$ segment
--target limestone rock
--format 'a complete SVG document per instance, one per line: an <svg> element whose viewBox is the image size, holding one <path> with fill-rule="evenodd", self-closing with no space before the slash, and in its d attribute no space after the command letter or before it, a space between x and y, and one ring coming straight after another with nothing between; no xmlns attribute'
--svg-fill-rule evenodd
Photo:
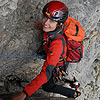
<svg viewBox="0 0 100 100"><path fill-rule="evenodd" d="M0 0L0 54L2 57L0 56L0 91L2 91L2 94L0 94L0 100L4 99L5 95L8 97L13 95L9 94L10 93L16 93L22 91L23 87L25 86L34 78L39 74L44 61L36 57L8 57L4 57L4 55L26 56L34 56L33 51L36 52L40 46L42 38L41 35L38 34L39 30L34 29L34 27L35 23L42 20L42 16L41 15L43 6L48 2L53 0ZM79 81L81 85L82 86L78 89L82 92L82 95L76 100L99 100L100 98L100 0L58 0L63 2L68 6L69 10L69 15L74 18L78 20L80 22L86 33L85 36L83 43L84 43L84 56L80 63L74 64L70 64L67 71L70 75L75 75L76 77ZM35 94L31 97L27 99L32 100L36 100L36 95L38 97L38 94L44 95L44 97L48 97L51 95L47 93L43 93L40 88L37 94L37 95ZM55 100L55 98L51 98L50 100ZM37 98L39 99L37 100L42 99L42 98ZM59 97L57 100L60 99Z"/></svg>

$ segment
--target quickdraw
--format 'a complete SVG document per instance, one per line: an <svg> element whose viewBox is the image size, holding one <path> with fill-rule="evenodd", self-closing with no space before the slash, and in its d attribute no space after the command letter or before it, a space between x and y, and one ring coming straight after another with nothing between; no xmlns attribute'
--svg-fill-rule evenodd
<svg viewBox="0 0 100 100"><path fill-rule="evenodd" d="M63 70L65 68L62 66L58 66L60 67L56 67L53 71L53 79L54 83L58 82L60 80L64 81L64 83L69 83L69 85L70 87L75 89L76 90L80 87L80 83L78 82L74 76L73 75L73 79L72 80L68 80L67 78L68 74Z"/></svg>
<svg viewBox="0 0 100 100"><path fill-rule="evenodd" d="M64 67L63 66L55 67L55 69L53 70L53 76L54 76L54 79L56 79L54 80L55 82L59 80L62 80L63 79L63 75L64 77L67 77L68 74L64 71ZM55 81L55 80L57 80Z"/></svg>

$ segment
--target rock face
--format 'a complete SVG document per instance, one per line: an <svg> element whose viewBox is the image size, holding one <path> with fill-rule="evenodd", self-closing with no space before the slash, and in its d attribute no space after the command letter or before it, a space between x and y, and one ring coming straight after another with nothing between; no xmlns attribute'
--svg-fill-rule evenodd
<svg viewBox="0 0 100 100"><path fill-rule="evenodd" d="M9 97L9 99L8 100L10 99L9 95L12 96L12 93L16 93L22 91L22 88L28 84L32 79L38 75L41 70L42 65L44 61L37 58L29 57L27 56L34 56L32 52L32 51L36 52L40 46L41 42L41 35L38 34L38 30L34 29L33 25L34 26L36 22L41 21L42 17L42 9L45 4L52 0L0 0L0 56L0 68L0 91L2 91L2 93L0 93L0 100L6 100L8 99L4 97ZM79 81L81 85L80 90L83 94L76 100L99 100L100 98L100 0L58 0L63 2L68 6L69 10L69 15L79 21L85 30L86 34L83 42L84 44L84 56L81 62L80 62L76 64L70 64L68 70L67 70L69 74L70 75L74 74L77 78ZM39 97L40 95L38 94L43 94L45 98L50 96L44 92L40 89L37 93L33 95L29 98L26 100L36 100L35 96ZM6 57L3 55L18 55L16 56L12 57L10 56ZM55 100L54 97L53 99L49 99L51 100ZM42 99L45 100L47 99Z"/></svg>

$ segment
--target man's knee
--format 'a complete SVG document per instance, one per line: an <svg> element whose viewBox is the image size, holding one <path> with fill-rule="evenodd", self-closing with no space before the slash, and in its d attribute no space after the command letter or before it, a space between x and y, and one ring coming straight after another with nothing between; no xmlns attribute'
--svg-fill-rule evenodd
<svg viewBox="0 0 100 100"><path fill-rule="evenodd" d="M54 87L54 85L52 84L44 84L42 87L43 90L48 92L52 92Z"/></svg>

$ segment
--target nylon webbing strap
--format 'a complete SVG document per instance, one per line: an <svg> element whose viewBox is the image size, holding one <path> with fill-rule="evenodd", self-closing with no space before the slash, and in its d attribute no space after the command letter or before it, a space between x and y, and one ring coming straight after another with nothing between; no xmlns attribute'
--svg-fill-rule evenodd
<svg viewBox="0 0 100 100"><path fill-rule="evenodd" d="M79 27L76 25L75 24L76 28L76 31L75 36L77 36L79 31Z"/></svg>
<svg viewBox="0 0 100 100"><path fill-rule="evenodd" d="M57 34L55 34L51 36L49 36L49 40L48 47L49 49L50 44L54 39L64 33L60 32Z"/></svg>
<svg viewBox="0 0 100 100"><path fill-rule="evenodd" d="M63 34L61 31L60 33L52 35L50 38L52 40L62 34Z"/></svg>
<svg viewBox="0 0 100 100"><path fill-rule="evenodd" d="M65 52L65 41L61 36L60 40L61 38L63 46L63 51L61 55L62 56Z"/></svg>

